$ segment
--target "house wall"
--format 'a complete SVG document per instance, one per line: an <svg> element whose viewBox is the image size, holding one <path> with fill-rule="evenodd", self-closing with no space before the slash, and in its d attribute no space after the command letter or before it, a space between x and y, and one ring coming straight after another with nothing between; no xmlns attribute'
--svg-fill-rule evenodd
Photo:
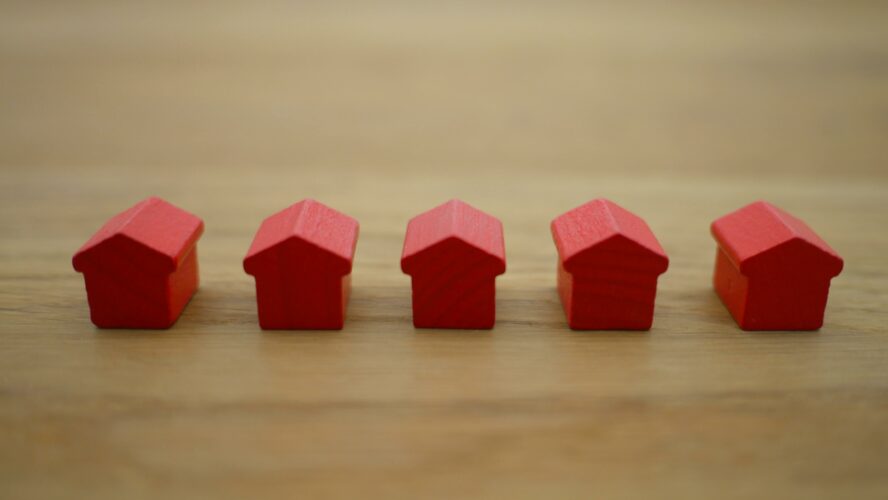
<svg viewBox="0 0 888 500"><path fill-rule="evenodd" d="M166 294L167 282L167 275L151 276L132 271L111 271L92 269L85 272L84 276L92 323L102 328L168 328L175 320L176 316L171 316Z"/></svg>
<svg viewBox="0 0 888 500"><path fill-rule="evenodd" d="M572 317L573 277L570 273L565 270L562 262L559 256L556 263L557 273L557 287L564 311L569 323Z"/></svg>
<svg viewBox="0 0 888 500"><path fill-rule="evenodd" d="M776 271L756 276L750 278L748 300L741 325L744 329L753 330L815 330L822 327L830 280L819 275L812 276L804 270L787 269L783 272Z"/></svg>
<svg viewBox="0 0 888 500"><path fill-rule="evenodd" d="M187 255L183 258L179 267L176 271L169 275L168 284L169 289L168 293L169 301L168 307L169 313L169 319L171 323L175 322L196 291L199 285L199 270L196 245L194 245Z"/></svg>
<svg viewBox="0 0 888 500"><path fill-rule="evenodd" d="M793 262L791 258L769 268L762 268L749 277L743 275L720 248L717 252L714 279L715 290L741 328L748 330L816 330L822 326L830 282L830 278L818 273L812 273L810 266L803 262Z"/></svg>
<svg viewBox="0 0 888 500"><path fill-rule="evenodd" d="M339 329L343 327L345 307L349 296L350 282L349 276L342 277L308 274L302 269L285 269L280 272L263 273L256 276L257 301L260 326L264 329Z"/></svg>
<svg viewBox="0 0 888 500"><path fill-rule="evenodd" d="M743 326L748 294L748 280L738 269L722 249L718 247L716 252L715 267L713 278L713 285L716 292L737 323Z"/></svg>
<svg viewBox="0 0 888 500"><path fill-rule="evenodd" d="M431 275L413 276L412 281L413 320L416 328L444 328L489 329L495 325L495 276L468 273L466 274L448 274L446 281L437 276Z"/></svg>
<svg viewBox="0 0 888 500"><path fill-rule="evenodd" d="M595 268L586 268L570 277L563 269L559 271L559 287L563 298L569 285L569 294L566 308L570 327L576 329L617 330L648 330L652 324L658 274L643 270L611 269L604 266Z"/></svg>

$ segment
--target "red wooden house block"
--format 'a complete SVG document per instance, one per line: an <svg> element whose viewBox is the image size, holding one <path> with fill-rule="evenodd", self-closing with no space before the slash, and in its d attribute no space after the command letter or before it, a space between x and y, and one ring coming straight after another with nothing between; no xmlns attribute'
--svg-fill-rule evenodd
<svg viewBox="0 0 888 500"><path fill-rule="evenodd" d="M311 199L306 199L266 218L261 225L243 262L246 273L255 277L259 322L262 329L340 329L344 326L345 313L350 291L350 278L360 225L356 220Z"/></svg>
<svg viewBox="0 0 888 500"><path fill-rule="evenodd" d="M741 328L745 330L815 330L821 328L831 279L839 274L843 267L843 259L802 221L773 205L759 200L712 222L711 231L718 244L714 276L714 288Z"/></svg>
<svg viewBox="0 0 888 500"><path fill-rule="evenodd" d="M570 328L580 330L648 330L652 324L658 276L667 270L669 260L666 254L644 220L608 200L595 199L558 217L551 222L551 230L559 256L557 271L558 289Z"/></svg>
<svg viewBox="0 0 888 500"><path fill-rule="evenodd" d="M505 253L502 224L499 220L459 200L452 200L411 219L408 224L401 260L402 271L412 277L413 324L418 328L491 329L495 322L495 277L505 272Z"/></svg>
<svg viewBox="0 0 888 500"><path fill-rule="evenodd" d="M73 258L74 269L84 274L92 322L101 328L168 328L175 322L198 287L198 267L196 243L205 228L201 219L158 198L152 196L112 218L79 249Z"/></svg>

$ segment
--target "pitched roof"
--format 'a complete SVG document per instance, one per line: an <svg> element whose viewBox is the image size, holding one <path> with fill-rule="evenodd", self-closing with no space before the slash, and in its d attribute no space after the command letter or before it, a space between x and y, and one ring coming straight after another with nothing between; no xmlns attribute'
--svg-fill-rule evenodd
<svg viewBox="0 0 888 500"><path fill-rule="evenodd" d="M350 272L356 246L359 228L358 221L319 202L312 199L304 199L270 216L263 221L244 260L245 269L250 273L253 264L259 260L271 249L284 242L294 238L298 239L328 253L342 262L342 273Z"/></svg>
<svg viewBox="0 0 888 500"><path fill-rule="evenodd" d="M711 232L727 255L742 272L748 269L751 264L763 256L779 248L787 248L787 244L800 241L819 252L825 260L828 271L836 275L841 271L843 264L841 257L804 222L781 209L765 201L757 201L724 216L713 222L711 226Z"/></svg>
<svg viewBox="0 0 888 500"><path fill-rule="evenodd" d="M75 270L82 271L89 260L89 255L99 247L115 238L123 238L128 241L136 243L149 250L158 257L158 261L165 270L172 271L178 267L185 255L203 233L204 225L200 218L157 197L149 197L121 213L113 217L104 225L78 250L73 259Z"/></svg>
<svg viewBox="0 0 888 500"><path fill-rule="evenodd" d="M668 266L668 258L654 235L644 220L613 202L606 199L596 199L563 214L552 221L551 230L559 256L568 270L583 256L597 247L626 242L642 251L632 257L648 255L656 261L655 269L664 272Z"/></svg>
<svg viewBox="0 0 888 500"><path fill-rule="evenodd" d="M402 271L409 273L415 259L425 251L449 239L455 239L463 242L481 252L488 255L495 264L497 274L505 273L505 249L502 224L498 219L464 202L454 199L416 216L409 221L403 248L401 262Z"/></svg>

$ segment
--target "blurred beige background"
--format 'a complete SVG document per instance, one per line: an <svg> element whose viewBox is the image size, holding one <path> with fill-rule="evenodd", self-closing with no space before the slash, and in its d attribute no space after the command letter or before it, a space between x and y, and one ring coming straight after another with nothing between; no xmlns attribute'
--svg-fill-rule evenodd
<svg viewBox="0 0 888 500"><path fill-rule="evenodd" d="M457 168L556 172L581 168L610 173L690 171L704 173L826 173L843 177L886 172L886 6L884 2L617 2L256 2L4 2L0 19L3 103L0 160L4 166L138 167L153 168L274 166L303 169L353 166L421 172Z"/></svg>
<svg viewBox="0 0 888 500"><path fill-rule="evenodd" d="M0 462L0 498L394 497L399 498L884 498L888 492L888 113L888 2L152 2L1 2L0 7ZM714 218L756 199L768 199L807 220L846 260L845 272L834 281L823 331L797 334L740 332L709 287L714 248L707 226ZM70 255L110 216L153 193L203 217L208 230L200 243L202 287L174 329L163 332L96 331L89 322L82 280L71 268ZM604 195L646 218L671 258L670 270L661 278L654 327L649 333L567 331L554 288L555 253L547 223L562 211ZM315 197L361 221L348 322L343 332L261 332L256 325L253 285L240 266L260 219L304 197ZM409 280L397 268L407 218L455 196L503 219L509 271L498 280L498 325L492 332L416 332L410 324Z"/></svg>

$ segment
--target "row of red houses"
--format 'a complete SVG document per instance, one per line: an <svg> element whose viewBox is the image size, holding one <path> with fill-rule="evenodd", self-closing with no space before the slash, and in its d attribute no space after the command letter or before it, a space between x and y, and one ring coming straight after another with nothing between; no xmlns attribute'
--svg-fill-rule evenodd
<svg viewBox="0 0 888 500"><path fill-rule="evenodd" d="M802 221L767 202L756 202L714 221L711 229L718 245L713 286L741 328L751 330L805 330L821 328L830 280L841 272L843 260ZM92 321L101 328L167 328L175 322L198 287L197 241L205 227L199 218L158 198L148 198L109 220L73 257L74 268L84 274ZM558 252L557 271L558 290L570 328L584 330L648 330L652 324L658 277L668 269L669 258L644 220L611 201L597 198L552 220L551 231ZM313 200L303 200L263 220L243 262L246 273L255 277L259 324L264 329L341 329L344 323L359 227L357 220ZM490 329L495 325L495 279L507 270L501 221L459 200L452 200L417 216L408 222L400 266L412 279L413 324L418 328Z"/></svg>

